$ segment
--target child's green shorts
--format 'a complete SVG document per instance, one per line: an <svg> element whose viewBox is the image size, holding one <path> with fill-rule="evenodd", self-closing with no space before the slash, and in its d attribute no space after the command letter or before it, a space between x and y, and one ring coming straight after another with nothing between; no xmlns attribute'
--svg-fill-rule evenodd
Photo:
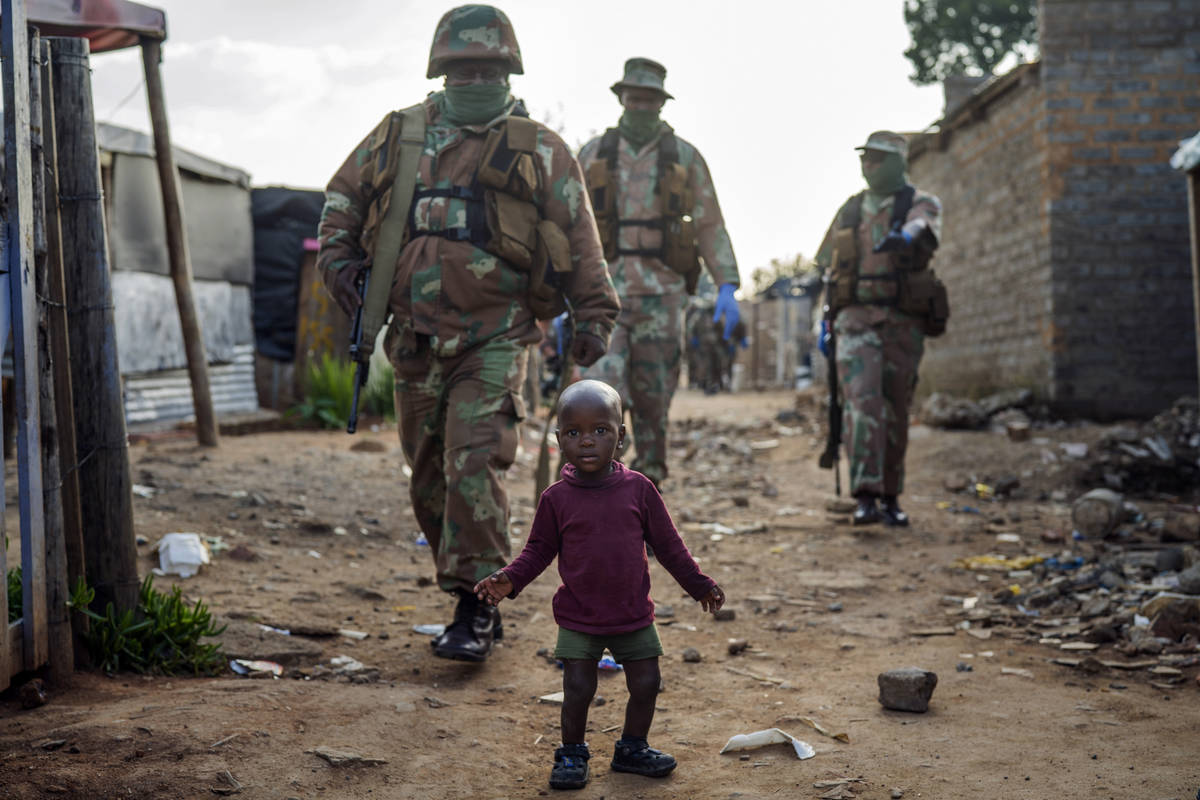
<svg viewBox="0 0 1200 800"><path fill-rule="evenodd" d="M597 661L601 659L606 648L612 653L615 661L619 663L657 657L663 655L663 648L654 622L647 626L631 632L608 635L596 635L575 631L560 627L554 654L555 659L584 659Z"/></svg>

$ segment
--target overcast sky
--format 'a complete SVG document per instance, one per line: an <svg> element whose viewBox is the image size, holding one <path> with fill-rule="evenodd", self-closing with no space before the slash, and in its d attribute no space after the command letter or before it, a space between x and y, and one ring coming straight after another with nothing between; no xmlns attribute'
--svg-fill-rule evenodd
<svg viewBox="0 0 1200 800"><path fill-rule="evenodd" d="M777 1L767 0L606 0L602 2L511 0L500 4L515 25L527 74L512 77L514 95L524 98L534 117L560 130L573 148L616 122L621 108L608 87L620 77L627 57L648 56L667 65L667 88L677 99L666 104L662 117L703 153L711 170L744 280L772 258L813 254L839 203L862 186L855 147L874 129L922 130L938 120L942 107L941 87L916 87L908 80L913 68L902 55L909 42L900 0ZM163 47L163 71L172 136L177 145L248 171L255 186L282 184L320 190L353 146L389 111L417 102L441 83L423 78L435 23L452 4L392 0L165 0L153 4L167 12L168 38ZM138 50L92 56L96 118L150 131Z"/></svg>

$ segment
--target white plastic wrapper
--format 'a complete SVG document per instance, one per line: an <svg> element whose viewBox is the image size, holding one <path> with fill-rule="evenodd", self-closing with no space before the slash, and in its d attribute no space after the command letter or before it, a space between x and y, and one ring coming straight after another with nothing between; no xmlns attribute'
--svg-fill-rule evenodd
<svg viewBox="0 0 1200 800"><path fill-rule="evenodd" d="M722 749L721 753L753 749L774 744L791 744L795 751L798 758L802 760L814 757L816 752L811 745L778 728L773 728L746 734L739 734L731 737Z"/></svg>

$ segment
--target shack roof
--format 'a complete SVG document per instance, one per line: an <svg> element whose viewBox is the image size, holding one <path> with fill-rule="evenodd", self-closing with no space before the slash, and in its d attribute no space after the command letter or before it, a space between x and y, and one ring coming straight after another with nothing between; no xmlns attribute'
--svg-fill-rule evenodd
<svg viewBox="0 0 1200 800"><path fill-rule="evenodd" d="M98 144L101 149L120 154L136 155L151 158L155 157L154 145L151 136L136 130L99 121L96 125ZM252 178L248 173L236 167L219 162L173 145L174 159L179 169L188 171L204 177L232 183L248 189Z"/></svg>
<svg viewBox="0 0 1200 800"><path fill-rule="evenodd" d="M60 36L81 37L89 40L90 52L95 53L116 50L138 45L141 36L162 40L166 39L166 16L163 10L126 0L26 0L26 14L28 22L37 28L42 36Z"/></svg>

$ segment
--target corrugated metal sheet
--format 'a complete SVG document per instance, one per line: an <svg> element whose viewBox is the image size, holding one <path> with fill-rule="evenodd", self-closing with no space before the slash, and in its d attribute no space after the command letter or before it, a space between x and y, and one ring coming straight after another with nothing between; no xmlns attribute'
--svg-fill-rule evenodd
<svg viewBox="0 0 1200 800"><path fill-rule="evenodd" d="M190 381L186 368L126 375L123 382L126 424L188 420L194 418ZM259 408L254 373L254 349L252 345L236 347L232 363L209 365L209 379L214 411L217 415L254 412Z"/></svg>

